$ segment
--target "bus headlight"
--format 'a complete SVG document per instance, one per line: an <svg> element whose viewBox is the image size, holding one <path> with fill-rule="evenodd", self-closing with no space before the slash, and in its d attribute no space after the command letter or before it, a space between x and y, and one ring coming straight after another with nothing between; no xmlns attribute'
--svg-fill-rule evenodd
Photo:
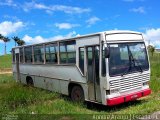
<svg viewBox="0 0 160 120"><path fill-rule="evenodd" d="M117 93L121 90L118 88L116 89L114 89L110 90L110 93Z"/></svg>
<svg viewBox="0 0 160 120"><path fill-rule="evenodd" d="M149 81L145 82L144 81L143 86L149 85Z"/></svg>

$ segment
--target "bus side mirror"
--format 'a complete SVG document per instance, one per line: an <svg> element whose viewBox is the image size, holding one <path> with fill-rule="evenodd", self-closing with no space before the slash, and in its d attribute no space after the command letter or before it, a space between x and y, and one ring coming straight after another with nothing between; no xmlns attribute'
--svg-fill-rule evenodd
<svg viewBox="0 0 160 120"><path fill-rule="evenodd" d="M110 56L110 54L109 47L105 47L105 58L109 58Z"/></svg>

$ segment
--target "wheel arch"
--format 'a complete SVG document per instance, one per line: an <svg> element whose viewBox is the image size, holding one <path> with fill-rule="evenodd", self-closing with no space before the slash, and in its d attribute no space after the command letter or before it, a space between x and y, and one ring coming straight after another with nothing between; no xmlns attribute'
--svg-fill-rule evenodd
<svg viewBox="0 0 160 120"><path fill-rule="evenodd" d="M33 83L34 84L33 78L30 76L26 76L26 82L27 86L29 84L31 84L30 82L32 81L32 85Z"/></svg>

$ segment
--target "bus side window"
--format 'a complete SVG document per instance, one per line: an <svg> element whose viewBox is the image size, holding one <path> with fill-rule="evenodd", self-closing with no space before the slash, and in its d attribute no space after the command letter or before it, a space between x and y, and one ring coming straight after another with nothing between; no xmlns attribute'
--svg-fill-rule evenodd
<svg viewBox="0 0 160 120"><path fill-rule="evenodd" d="M65 42L61 42L60 45L60 63L64 64L63 63L65 64L68 63L76 63L76 51L75 46L76 42L74 41L69 41Z"/></svg>
<svg viewBox="0 0 160 120"><path fill-rule="evenodd" d="M32 63L33 59L32 61L32 46L28 47L25 47L24 51L25 53L25 63Z"/></svg>
<svg viewBox="0 0 160 120"><path fill-rule="evenodd" d="M67 51L66 53L67 49L65 43L66 42L62 42L61 44L60 42L60 63L67 63Z"/></svg>
<svg viewBox="0 0 160 120"><path fill-rule="evenodd" d="M71 63L76 63L76 52L75 45L75 41L70 42L67 46L67 53L68 61L66 62Z"/></svg>
<svg viewBox="0 0 160 120"><path fill-rule="evenodd" d="M82 73L84 74L84 48L79 48L79 67Z"/></svg>
<svg viewBox="0 0 160 120"><path fill-rule="evenodd" d="M20 48L20 63L23 63L23 48L24 47Z"/></svg>
<svg viewBox="0 0 160 120"><path fill-rule="evenodd" d="M46 63L57 63L58 61L57 55L58 51L58 47L56 43L53 44L53 43L46 45L45 50L46 54L45 58L46 56Z"/></svg>
<svg viewBox="0 0 160 120"><path fill-rule="evenodd" d="M34 62L37 63L43 63L44 61L44 49L43 45L38 45L40 46L35 46L33 47L34 51Z"/></svg>

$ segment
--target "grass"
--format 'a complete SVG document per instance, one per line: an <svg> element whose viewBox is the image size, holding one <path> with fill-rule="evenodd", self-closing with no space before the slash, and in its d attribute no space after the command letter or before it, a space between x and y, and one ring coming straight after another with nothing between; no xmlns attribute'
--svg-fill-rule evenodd
<svg viewBox="0 0 160 120"><path fill-rule="evenodd" d="M12 57L11 54L7 54L7 55L0 56L0 69L2 69L11 68L12 64L12 60L11 62Z"/></svg>
<svg viewBox="0 0 160 120"><path fill-rule="evenodd" d="M160 106L160 60L160 54L155 54L154 56L150 58L151 62L151 77L150 86L152 90L152 94L144 98L135 101L122 104L117 106L111 107L107 107L105 106L88 103L82 104L74 103L69 100L68 97L60 95L60 94L44 90L37 88L29 87L15 82L15 80L13 79L11 74L4 74L0 75L0 113L3 114L19 114L18 118L19 117L20 117L24 119L28 119L30 116L30 119L54 119L66 119L64 120L73 119L91 119L96 116L92 116L94 115L99 115L120 114L127 114L125 115L133 114L131 115L138 114L149 114L155 111L159 111L160 109L159 104ZM42 114L38 116L34 114ZM54 114L52 115L47 115L49 114Z"/></svg>

